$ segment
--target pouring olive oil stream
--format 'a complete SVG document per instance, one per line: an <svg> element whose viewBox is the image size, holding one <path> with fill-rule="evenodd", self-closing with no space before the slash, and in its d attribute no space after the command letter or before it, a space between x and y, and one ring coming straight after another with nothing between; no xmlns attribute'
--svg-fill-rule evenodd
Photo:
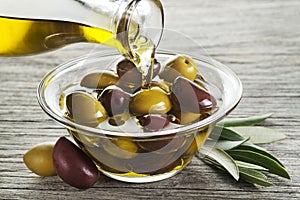
<svg viewBox="0 0 300 200"><path fill-rule="evenodd" d="M0 0L0 56L21 56L38 54L54 50L63 47L67 45L81 42L96 43L116 48L126 58L135 63L145 77L148 73L148 78L153 73L154 57L155 50L160 40L162 34L164 23L164 17L162 3L158 0L50 0L23 0L17 2L13 0Z"/></svg>

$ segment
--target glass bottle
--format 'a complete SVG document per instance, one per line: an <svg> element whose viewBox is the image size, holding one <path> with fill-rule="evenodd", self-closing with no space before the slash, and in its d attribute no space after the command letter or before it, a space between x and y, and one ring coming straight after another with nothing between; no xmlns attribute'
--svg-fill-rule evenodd
<svg viewBox="0 0 300 200"><path fill-rule="evenodd" d="M131 59L141 59L139 54L143 54L144 49L155 49L160 39L163 29L164 21L163 8L160 0L17 0L0 0L0 56L19 56L36 54L45 52L59 48L72 43L85 42L97 43L117 48L122 54Z"/></svg>

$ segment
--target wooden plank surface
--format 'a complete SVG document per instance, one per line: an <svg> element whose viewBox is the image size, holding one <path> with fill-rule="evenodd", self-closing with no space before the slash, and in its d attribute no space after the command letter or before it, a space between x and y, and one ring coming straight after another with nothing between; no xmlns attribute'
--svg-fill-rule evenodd
<svg viewBox="0 0 300 200"><path fill-rule="evenodd" d="M54 52L36 56L17 58L0 58L0 192L0 199L150 199L300 199L300 161L299 157L300 145L299 129L300 125L300 0L294 0L208 0L191 0L181 1L163 0L166 16L166 27L183 33L192 38L206 50L207 54L227 65L236 72L243 82L244 90L243 99L237 108L231 113L230 117L244 117L271 112L275 113L264 125L278 129L286 134L288 139L272 144L263 146L283 161L292 176L292 182L273 176L269 179L277 185L269 188L256 187L243 182L236 182L228 175L206 165L201 160L196 159L184 170L179 174L167 180L146 184L131 184L119 182L103 176L93 188L83 191L75 189L62 182L58 177L41 178L31 173L22 162L22 155L32 146L45 141L55 141L59 136L66 135L66 131L54 122L41 110L36 99L36 91L37 85L44 75L55 66L72 58L94 51L99 51L106 48L83 44L69 46ZM184 48L188 44L179 44ZM169 42L171 46L177 44ZM189 51L195 51L194 47Z"/></svg>

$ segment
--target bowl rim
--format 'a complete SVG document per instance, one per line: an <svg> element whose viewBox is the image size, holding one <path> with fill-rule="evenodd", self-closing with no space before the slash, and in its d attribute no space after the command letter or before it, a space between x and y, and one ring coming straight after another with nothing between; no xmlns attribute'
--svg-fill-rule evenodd
<svg viewBox="0 0 300 200"><path fill-rule="evenodd" d="M61 64L49 71L42 79L38 85L37 92L37 96L38 102L46 114L50 116L53 120L57 122L66 128L73 131L80 132L82 134L93 136L97 135L98 136L112 137L119 136L139 138L151 137L160 136L166 136L176 134L183 134L195 131L207 126L214 124L218 122L228 115L239 103L242 97L243 87L241 81L237 75L229 68L223 64L208 56L204 56L202 55L198 57L192 56L187 53L178 52L174 52L167 50L162 49L158 49L155 54L164 55L168 55L175 56L179 54L187 55L194 59L215 67L219 71L221 71L232 77L236 83L238 89L235 93L234 99L232 101L233 103L227 107L224 111L220 113L218 109L215 113L204 119L191 124L185 125L172 129L161 130L156 132L128 132L126 133L118 131L113 131L97 128L90 127L78 124L70 120L55 113L48 105L44 97L45 90L50 81L58 74L65 70L69 67L74 65L84 60L93 58L94 59L100 59L104 57L111 56L120 56L119 52L112 51L98 52L92 53L72 59Z"/></svg>

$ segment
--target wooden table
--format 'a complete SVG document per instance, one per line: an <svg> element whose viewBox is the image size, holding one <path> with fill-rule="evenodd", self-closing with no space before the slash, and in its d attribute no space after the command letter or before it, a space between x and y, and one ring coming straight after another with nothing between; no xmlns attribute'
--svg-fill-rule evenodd
<svg viewBox="0 0 300 200"><path fill-rule="evenodd" d="M243 98L238 107L231 113L230 117L244 117L272 112L275 114L264 124L283 132L288 136L286 140L263 146L283 161L292 176L292 182L273 176L269 179L277 185L269 188L255 187L244 182L237 182L228 175L205 164L200 160L196 159L184 170L176 176L164 181L146 184L130 184L116 181L103 176L92 189L80 191L65 184L57 177L42 178L35 175L28 170L23 163L22 156L32 146L42 142L54 142L59 137L67 134L65 130L55 123L41 110L36 99L36 91L37 85L44 75L55 66L72 58L94 51L95 46L83 44L72 45L54 52L36 56L17 58L0 58L0 192L0 199L140 199L144 198L155 199L300 199L300 161L299 157L300 145L299 129L300 125L300 0L226 0L193 0L179 1L163 0L166 12L166 27L183 33L191 37L205 49L209 55L227 65L237 73L244 85L244 91ZM97 47L98 51L104 47Z"/></svg>

